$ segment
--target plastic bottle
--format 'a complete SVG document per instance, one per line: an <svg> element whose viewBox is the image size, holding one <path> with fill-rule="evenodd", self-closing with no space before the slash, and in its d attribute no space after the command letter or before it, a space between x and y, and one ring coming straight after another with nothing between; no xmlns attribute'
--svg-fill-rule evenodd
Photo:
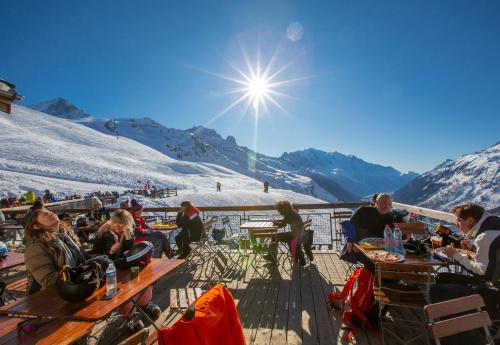
<svg viewBox="0 0 500 345"><path fill-rule="evenodd" d="M384 250L388 252L392 252L393 250L393 235L389 225L386 225L384 231Z"/></svg>
<svg viewBox="0 0 500 345"><path fill-rule="evenodd" d="M107 289L106 294L107 297L113 296L116 292L117 285L116 274L116 269L113 263L110 263L106 270L106 285Z"/></svg>
<svg viewBox="0 0 500 345"><path fill-rule="evenodd" d="M402 233L399 227L397 225L394 230L393 236L394 240L394 252L401 254L405 254L403 253L402 240Z"/></svg>

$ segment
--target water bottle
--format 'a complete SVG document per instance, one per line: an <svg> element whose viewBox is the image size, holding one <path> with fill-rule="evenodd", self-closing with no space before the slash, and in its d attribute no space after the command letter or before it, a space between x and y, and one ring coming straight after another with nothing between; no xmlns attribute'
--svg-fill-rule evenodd
<svg viewBox="0 0 500 345"><path fill-rule="evenodd" d="M392 252L393 250L393 235L389 225L386 225L384 231L384 250L388 252Z"/></svg>
<svg viewBox="0 0 500 345"><path fill-rule="evenodd" d="M116 292L117 286L116 273L116 269L113 263L110 263L106 270L105 274L106 276L106 286L107 288L106 292L106 296L110 297L114 295Z"/></svg>
<svg viewBox="0 0 500 345"><path fill-rule="evenodd" d="M397 225L394 230L393 236L394 238L394 252L401 254L405 254L403 253L402 240L402 233L399 227Z"/></svg>

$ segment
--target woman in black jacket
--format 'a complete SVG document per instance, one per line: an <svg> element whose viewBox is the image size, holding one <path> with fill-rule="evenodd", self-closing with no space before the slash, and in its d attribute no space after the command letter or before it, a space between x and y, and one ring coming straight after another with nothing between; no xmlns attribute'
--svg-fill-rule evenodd
<svg viewBox="0 0 500 345"><path fill-rule="evenodd" d="M189 242L195 242L200 241L203 230L203 223L200 216L200 211L188 201L183 201L181 204L180 211L177 215L176 220L176 225L182 228L179 234L175 238L176 243L180 254L178 258L183 259L187 257L191 250L189 246Z"/></svg>
<svg viewBox="0 0 500 345"><path fill-rule="evenodd" d="M96 254L105 254L112 260L120 258L124 252L130 249L134 246L134 239L133 235L134 223L133 218L127 210L119 209L115 213L110 220L101 225L98 231L96 240L93 246L92 252ZM153 290L151 285L142 292L134 297L135 302L154 320L158 319L161 313L161 309L155 304L151 302ZM128 316L129 320L127 324L130 329L135 332L145 327L140 318L135 316L135 308L133 302L130 302L120 307L120 314Z"/></svg>
<svg viewBox="0 0 500 345"><path fill-rule="evenodd" d="M284 227L289 224L291 232L279 232L277 235L277 240L288 244L292 253L295 253L295 258L302 266L306 264L302 247L301 241L304 229L304 224L302 219L298 212L292 208L292 205L287 201L281 201L276 204L276 208L279 214L283 216L283 220L277 220L273 221L273 224L279 227Z"/></svg>

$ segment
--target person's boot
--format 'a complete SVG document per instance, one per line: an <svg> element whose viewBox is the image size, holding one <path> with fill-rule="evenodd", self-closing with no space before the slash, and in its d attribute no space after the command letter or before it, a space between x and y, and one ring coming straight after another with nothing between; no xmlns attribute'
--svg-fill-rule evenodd
<svg viewBox="0 0 500 345"><path fill-rule="evenodd" d="M160 310L159 306L152 302L149 302L148 305L142 307L145 312L150 316L153 321L155 321L159 318L161 313L161 308Z"/></svg>
<svg viewBox="0 0 500 345"><path fill-rule="evenodd" d="M136 333L144 328L145 326L141 319L140 319L139 315L134 315L127 323L127 327L132 333Z"/></svg>

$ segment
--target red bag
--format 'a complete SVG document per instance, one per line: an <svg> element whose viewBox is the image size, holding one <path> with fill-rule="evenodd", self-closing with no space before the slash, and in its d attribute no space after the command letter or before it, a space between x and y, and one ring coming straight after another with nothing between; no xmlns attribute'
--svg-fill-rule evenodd
<svg viewBox="0 0 500 345"><path fill-rule="evenodd" d="M372 324L367 316L372 312L374 304L374 295L373 290L374 276L371 271L364 268L358 268L351 274L343 288L342 293L330 292L328 295L328 300L331 306L335 301L342 301L341 308L343 322L347 325L349 331L345 337L345 340L351 341L355 333L354 321L359 321L363 327L367 326L372 329L374 328Z"/></svg>

